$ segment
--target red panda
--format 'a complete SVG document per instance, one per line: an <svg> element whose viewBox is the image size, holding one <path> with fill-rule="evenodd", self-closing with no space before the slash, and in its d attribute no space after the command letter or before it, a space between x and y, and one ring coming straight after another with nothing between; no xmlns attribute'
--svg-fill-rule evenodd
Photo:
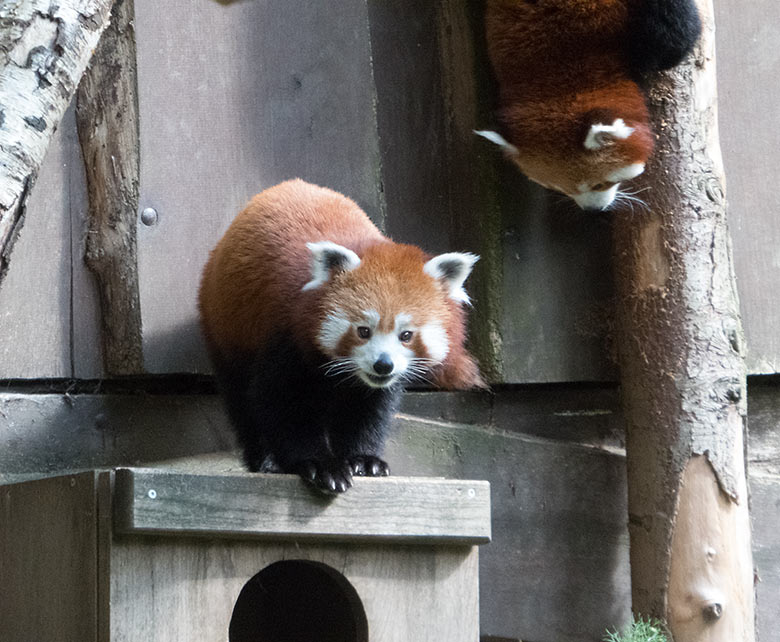
<svg viewBox="0 0 780 642"><path fill-rule="evenodd" d="M397 407L403 384L420 380L451 388L484 387L475 361L465 349L465 304L470 301L462 286L478 256L466 253L449 253L430 258L418 247L396 243L381 234L357 205L342 194L295 179L272 187L255 196L234 221L212 252L204 269L199 294L199 309L207 347L247 464L250 471L297 473L319 490L335 494L351 487L353 475L381 476L390 473L381 453L390 420Z"/></svg>
<svg viewBox="0 0 780 642"><path fill-rule="evenodd" d="M617 197L631 198L619 191L619 184L641 174L653 149L653 135L643 92L636 81L642 73L670 68L680 62L694 46L702 28L694 0L487 0L486 29L488 52L498 85L500 133L489 131L475 132L502 146L507 156L532 180L545 187L569 195L582 209L601 210L610 206Z"/></svg>

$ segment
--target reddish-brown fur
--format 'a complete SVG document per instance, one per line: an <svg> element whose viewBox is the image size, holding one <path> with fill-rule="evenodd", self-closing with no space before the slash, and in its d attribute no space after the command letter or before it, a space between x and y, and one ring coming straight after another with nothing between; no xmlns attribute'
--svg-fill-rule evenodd
<svg viewBox="0 0 780 642"><path fill-rule="evenodd" d="M261 350L280 330L288 330L299 347L311 354L318 351L316 336L322 321L329 310L337 309L349 316L362 314L368 302L384 318L402 311L415 315L415 322L422 323L437 318L448 333L450 350L444 362L434 373L435 383L443 387L464 388L483 385L476 365L464 347L465 317L460 304L448 298L443 284L423 272L422 266L430 257L417 247L395 243L381 234L364 213L353 201L334 191L295 179L268 189L256 196L236 218L211 254L203 275L199 300L203 325L207 340L212 349L224 353ZM305 243L328 240L353 250L362 260L355 270L339 273L317 289L302 291L303 286L311 280L311 254ZM338 350L348 354L352 337L344 336Z"/></svg>
<svg viewBox="0 0 780 642"><path fill-rule="evenodd" d="M631 76L625 52L626 24L629 0L488 0L486 18L488 49L499 87L500 117L503 135L520 152L513 159L530 178L546 186L557 186L567 193L575 193L578 184L599 182L612 170L635 163L644 163L652 151L653 141L644 95ZM589 151L582 144L592 123L611 124L617 117L636 130L633 135L602 150Z"/></svg>

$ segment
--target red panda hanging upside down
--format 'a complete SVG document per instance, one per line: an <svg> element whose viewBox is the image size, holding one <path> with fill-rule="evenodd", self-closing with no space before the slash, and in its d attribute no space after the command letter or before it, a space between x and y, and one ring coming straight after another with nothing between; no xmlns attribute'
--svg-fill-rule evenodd
<svg viewBox="0 0 780 642"><path fill-rule="evenodd" d="M642 174L653 147L653 137L644 95L636 81L642 73L674 67L691 51L700 34L701 22L693 0L487 0L486 25L488 51L498 84L500 133L485 130L477 133L500 145L510 159L533 181L571 197L583 210L607 209L617 198L631 198L619 191L620 183Z"/></svg>
<svg viewBox="0 0 780 642"><path fill-rule="evenodd" d="M202 325L215 373L250 471L296 473L325 493L343 492L352 485L353 475L383 476L390 473L380 454L404 383L429 381L441 387L461 389L485 386L474 361L465 348L465 305L470 301L462 286L478 257L471 254L449 253L431 257L415 246L395 243L381 234L355 202L338 193L294 179L263 191L239 214L211 254L203 273L199 301Z"/></svg>

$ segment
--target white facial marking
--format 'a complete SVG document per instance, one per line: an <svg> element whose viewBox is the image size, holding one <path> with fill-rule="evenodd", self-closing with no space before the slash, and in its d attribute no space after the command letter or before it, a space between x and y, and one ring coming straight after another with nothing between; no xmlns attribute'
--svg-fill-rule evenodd
<svg viewBox="0 0 780 642"><path fill-rule="evenodd" d="M494 131L486 130L474 130L475 134L484 138L492 142L502 148L506 152L513 155L517 155L519 153L517 148L506 140L503 136Z"/></svg>
<svg viewBox="0 0 780 642"><path fill-rule="evenodd" d="M449 340L445 329L437 322L432 322L421 327L419 331L423 342L431 359L440 362L444 360L449 351Z"/></svg>
<svg viewBox="0 0 780 642"><path fill-rule="evenodd" d="M360 265L360 259L355 252L347 248L329 241L306 243L307 248L311 251L312 255L311 267L312 279L303 286L302 290L305 291L317 288L328 281L334 270L350 271L354 269Z"/></svg>
<svg viewBox="0 0 780 642"><path fill-rule="evenodd" d="M642 174L645 168L645 163L635 163L618 169L609 174L606 178L606 182L615 182L615 183L631 179Z"/></svg>
<svg viewBox="0 0 780 642"><path fill-rule="evenodd" d="M333 353L336 349L341 339L345 333L351 329L351 324L348 319L338 314L331 313L327 315L320 328L317 339L322 349L327 353Z"/></svg>
<svg viewBox="0 0 780 642"><path fill-rule="evenodd" d="M583 209L590 210L600 210L605 208L611 204L615 197L619 186L615 185L607 190L601 191L591 191L580 194L570 195L573 200Z"/></svg>
<svg viewBox="0 0 780 642"><path fill-rule="evenodd" d="M371 387L379 388L385 387L398 379L397 378L405 373L411 359L414 355L413 351L402 344L398 338L396 331L389 333L383 333L375 332L365 343L354 348L351 356L358 368L357 373L361 380ZM371 379L379 374L374 369L374 365L382 355L386 355L392 363L392 371L383 375L390 378L381 381Z"/></svg>
<svg viewBox="0 0 780 642"><path fill-rule="evenodd" d="M446 253L433 258L424 264L423 269L425 273L444 283L448 290L449 298L469 305L470 299L462 286L479 257L469 253Z"/></svg>
<svg viewBox="0 0 780 642"><path fill-rule="evenodd" d="M634 132L634 128L628 127L622 119L618 118L611 125L607 125L600 123L592 124L584 142L585 149L594 150L601 149L610 142L610 139L626 139Z"/></svg>
<svg viewBox="0 0 780 642"><path fill-rule="evenodd" d="M363 311L365 321L365 325L369 327L373 330L376 328L379 323L380 319L380 314L375 310L372 309Z"/></svg>

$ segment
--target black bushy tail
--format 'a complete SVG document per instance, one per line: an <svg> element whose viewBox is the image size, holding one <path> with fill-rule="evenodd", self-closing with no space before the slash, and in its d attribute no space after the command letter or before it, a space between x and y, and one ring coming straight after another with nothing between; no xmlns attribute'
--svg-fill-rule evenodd
<svg viewBox="0 0 780 642"><path fill-rule="evenodd" d="M697 42L701 32L701 20L696 6L693 0L638 0L630 15L629 26L628 52L633 71L639 73L669 69L680 63L690 52Z"/></svg>

